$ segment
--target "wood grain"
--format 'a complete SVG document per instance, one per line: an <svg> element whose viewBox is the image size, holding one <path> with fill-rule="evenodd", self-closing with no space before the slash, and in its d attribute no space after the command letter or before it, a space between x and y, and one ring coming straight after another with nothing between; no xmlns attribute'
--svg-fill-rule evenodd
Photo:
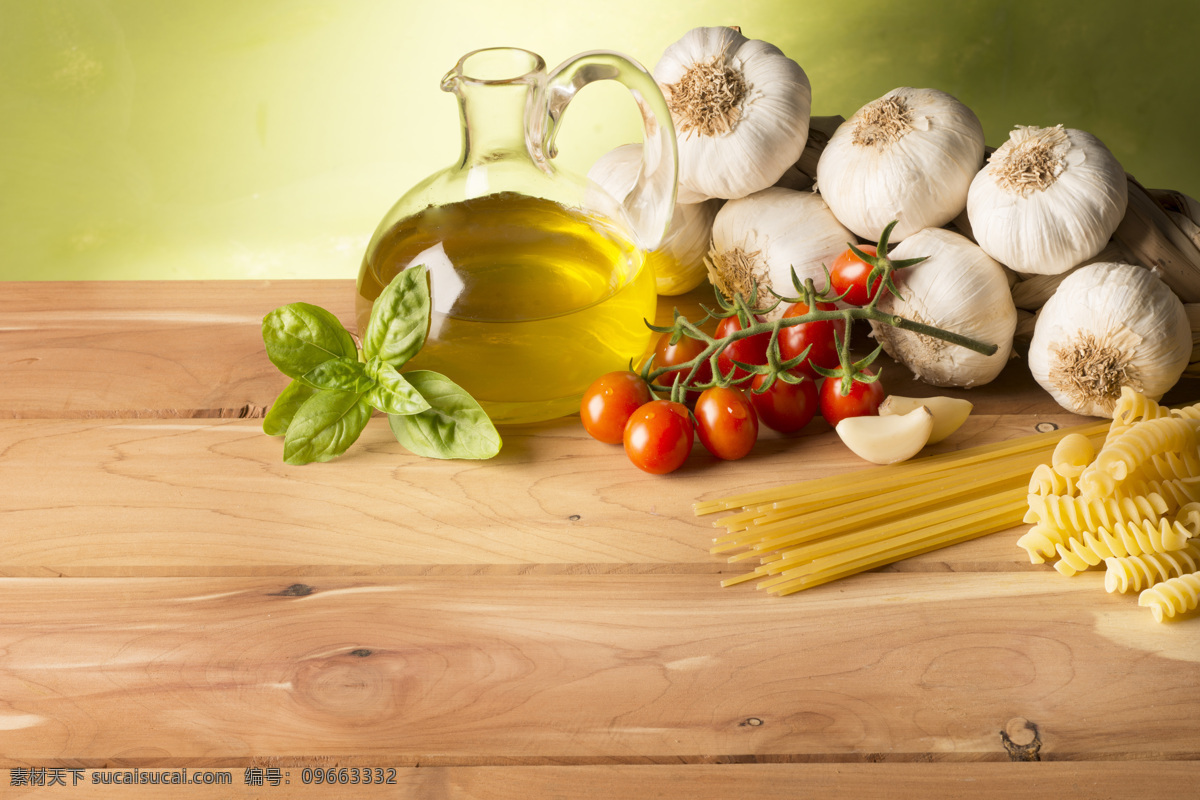
<svg viewBox="0 0 1200 800"><path fill-rule="evenodd" d="M1200 750L1200 697L1194 689L1200 644L1189 624L1161 625L1129 598L1104 594L1098 574L1069 580L1037 575L873 574L807 592L802 602L772 601L753 591L718 590L707 576L548 576L313 580L304 584L269 579L8 579L0 588L0 765L78 766L242 763L271 757L305 756L386 761L395 766L527 763L702 763L715 758L871 760L1009 760L1001 733L1016 717L1036 724L1042 759L1190 758Z"/></svg>
<svg viewBox="0 0 1200 800"><path fill-rule="evenodd" d="M1144 800L1148 796L1188 798L1200 780L1200 762L1154 762L998 764L994 763L872 764L736 764L628 766L450 767L405 768L397 770L396 785L337 787L360 798L420 797L429 800L518 800L568 797L574 800L646 800L685 795L693 800L727 800L732 797L753 797L770 800L818 797L827 800L859 800L870 797L885 797L889 800L927 800L970 797L974 800L1008 800L1015 796L1055 798L1059 800ZM170 798L268 798L327 799L338 791L327 785L302 784L302 767L280 767L281 786L246 786L243 767L229 767L233 784L219 788L192 785L169 787ZM91 784L97 770L80 771L78 786L71 786L71 772L63 776L72 799L129 798L130 787ZM35 798L55 789L15 788L6 797Z"/></svg>
<svg viewBox="0 0 1200 800"><path fill-rule="evenodd" d="M717 461L698 446L685 468L670 476L651 477L631 467L621 448L594 442L573 419L506 430L502 454L490 461L439 461L413 457L392 439L383 419L376 419L350 453L331 463L296 467L282 464L280 441L263 435L258 420L0 420L0 484L8 488L0 513L6 546L0 550L0 575L29 576L322 574L428 570L446 566L596 565L629 570L720 571L726 563L710 554L716 516L696 518L694 502L871 466L851 454L825 425L802 437L765 437L751 459L735 463ZM975 416L966 430L937 449L943 450L1035 432L1027 416ZM1018 568L1027 557L1013 545L999 556L1004 568ZM1076 420L1071 414L1041 417L1040 421L1066 425ZM943 553L928 560L944 564L956 557Z"/></svg>

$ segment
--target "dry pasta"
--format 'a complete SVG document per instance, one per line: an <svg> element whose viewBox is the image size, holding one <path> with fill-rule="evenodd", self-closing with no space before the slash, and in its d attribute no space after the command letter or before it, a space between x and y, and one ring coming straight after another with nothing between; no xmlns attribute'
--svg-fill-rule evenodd
<svg viewBox="0 0 1200 800"><path fill-rule="evenodd" d="M1096 565L1106 558L1181 550L1189 539L1189 531L1179 523L1162 519L1156 524L1148 519L1140 524L1118 523L1110 530L1101 527L1095 534L1087 530L1078 538L1073 538L1066 544L1057 544L1056 551L1060 557L1054 568L1068 577Z"/></svg>
<svg viewBox="0 0 1200 800"><path fill-rule="evenodd" d="M1101 497L1112 493L1120 482L1127 478L1134 469L1150 460L1153 455L1174 451L1194 450L1196 445L1196 428L1200 421L1186 419L1179 417L1167 417L1140 422L1133 426L1116 440L1105 446L1092 464L1087 467L1079 478L1078 484L1081 494L1086 497Z"/></svg>
<svg viewBox="0 0 1200 800"><path fill-rule="evenodd" d="M1200 603L1200 572L1192 572L1159 583L1141 592L1138 599L1139 606L1150 607L1157 622L1162 622L1166 618L1195 609Z"/></svg>
<svg viewBox="0 0 1200 800"><path fill-rule="evenodd" d="M1110 593L1125 593L1139 591L1171 578L1200 570L1200 540L1192 539L1181 549L1176 551L1106 559L1105 588Z"/></svg>
<svg viewBox="0 0 1200 800"><path fill-rule="evenodd" d="M1116 405L1106 440L1098 452L1090 455L1084 443L1070 439L1059 444L1048 463L1043 463L1030 475L1024 520L1035 524L1017 542L1035 564L1056 558L1055 569L1068 576L1105 562L1105 587L1108 592L1140 592L1139 605L1150 607L1159 622L1197 607L1200 585L1200 403L1172 410L1126 387Z"/></svg>
<svg viewBox="0 0 1200 800"><path fill-rule="evenodd" d="M1095 456L1095 449L1090 439L1079 433L1073 433L1065 436L1060 440L1053 451L1051 463L1053 471L1059 475L1069 479L1078 478L1086 466L1090 464Z"/></svg>
<svg viewBox="0 0 1200 800"><path fill-rule="evenodd" d="M1050 432L905 462L697 504L696 514L732 511L714 524L727 530L714 538L713 553L725 555L732 564L753 559L759 562L752 570L721 582L724 587L750 581L774 594L788 594L1019 524L1032 483L1030 475L1064 437L1075 432L1101 441L1109 428L1107 422ZM1069 489L1072 480L1050 474L1045 489Z"/></svg>
<svg viewBox="0 0 1200 800"><path fill-rule="evenodd" d="M1031 476L1028 491L1032 495L1064 495L1071 496L1076 494L1075 481L1055 471L1050 464L1037 464Z"/></svg>

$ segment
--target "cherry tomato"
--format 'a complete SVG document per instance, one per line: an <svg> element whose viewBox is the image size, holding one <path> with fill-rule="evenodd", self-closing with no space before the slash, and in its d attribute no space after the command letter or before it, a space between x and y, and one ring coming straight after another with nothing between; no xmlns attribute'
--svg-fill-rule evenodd
<svg viewBox="0 0 1200 800"><path fill-rule="evenodd" d="M786 361L795 358L804 352L805 348L811 346L807 359L791 371L816 379L819 374L811 368L813 364L828 369L836 367L839 362L836 346L835 331L838 337L845 336L845 320L827 320L806 323L780 328L778 339L781 359ZM794 318L808 314L809 308L804 302L797 302L786 307L783 318ZM834 303L817 302L817 310L836 310Z"/></svg>
<svg viewBox="0 0 1200 800"><path fill-rule="evenodd" d="M693 447L694 426L687 407L682 404L666 400L654 400L639 407L630 417L624 430L623 440L626 453L633 464L644 471L654 474L665 474L676 470L685 462Z"/></svg>
<svg viewBox="0 0 1200 800"><path fill-rule="evenodd" d="M818 395L816 382L807 378L796 384L791 384L777 378L768 390L762 393L756 393L766 381L766 376L757 374L752 383L753 390L749 394L750 400L762 423L771 429L784 433L790 433L802 430L814 417L818 407Z"/></svg>
<svg viewBox="0 0 1200 800"><path fill-rule="evenodd" d="M605 373L590 385L582 397L580 411L581 421L588 434L600 441L612 444L622 443L625 425L636 409L653 399L648 386L636 373L625 371Z"/></svg>
<svg viewBox="0 0 1200 800"><path fill-rule="evenodd" d="M856 306L866 306L878 290L880 281L878 276L869 290L867 284L872 267L860 259L848 248L835 259L831 268L831 281L834 292L840 295L845 293L842 299L848 304ZM875 255L878 249L873 245L863 245L858 248L867 255Z"/></svg>
<svg viewBox="0 0 1200 800"><path fill-rule="evenodd" d="M767 364L767 351L770 341L770 333L763 332L729 344L718 356L718 367L723 375L728 375L733 371L735 381L749 374L744 370L735 366L732 361L753 365ZM716 329L715 336L720 339L744 329L736 315L721 320ZM762 316L753 316L752 322L763 322Z"/></svg>
<svg viewBox="0 0 1200 800"><path fill-rule="evenodd" d="M653 364L655 368L673 366L691 361L703 351L706 345L702 341L683 336L673 345L670 341L672 334L668 332L661 335L656 344ZM681 369L663 374L655 380L656 385L670 388L678 376L682 381L690 370ZM712 377L711 365L703 363L696 372L694 382L703 383L711 381ZM699 391L693 391L688 394L693 398L698 395Z"/></svg>
<svg viewBox="0 0 1200 800"><path fill-rule="evenodd" d="M851 384L849 395L841 394L841 377L825 378L820 388L819 405L821 414L833 427L843 419L856 416L876 415L885 395L882 384L878 380L868 383L856 381Z"/></svg>
<svg viewBox="0 0 1200 800"><path fill-rule="evenodd" d="M737 460L748 454L757 440L758 430L758 417L751 403L742 391L729 387L712 387L704 391L696 402L695 413L700 441L710 453L723 460Z"/></svg>

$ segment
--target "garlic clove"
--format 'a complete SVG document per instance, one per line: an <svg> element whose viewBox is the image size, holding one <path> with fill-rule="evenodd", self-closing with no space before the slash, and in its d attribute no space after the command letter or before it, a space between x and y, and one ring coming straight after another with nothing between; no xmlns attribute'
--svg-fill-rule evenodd
<svg viewBox="0 0 1200 800"><path fill-rule="evenodd" d="M965 422L973 409L973 404L965 399L943 396L918 398L890 395L884 400L879 409L879 416L894 416L907 414L922 406L928 409L933 417L933 427L926 444L938 443L960 428Z"/></svg>
<svg viewBox="0 0 1200 800"><path fill-rule="evenodd" d="M934 417L928 408L922 405L905 414L884 416L861 416L844 419L834 428L845 445L858 456L872 463L883 465L897 463L913 457L928 443L934 426Z"/></svg>

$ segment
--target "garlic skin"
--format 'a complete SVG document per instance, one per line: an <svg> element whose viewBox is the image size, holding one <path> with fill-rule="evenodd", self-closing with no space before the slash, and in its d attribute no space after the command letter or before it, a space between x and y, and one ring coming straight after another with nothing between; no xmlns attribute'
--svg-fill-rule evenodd
<svg viewBox="0 0 1200 800"><path fill-rule="evenodd" d="M940 90L899 87L863 107L838 127L823 151L817 166L817 187L839 220L858 236L874 242L891 221L899 220L890 238L897 242L924 228L945 226L966 208L968 187L983 163L985 141L982 125L974 113L956 98Z"/></svg>
<svg viewBox="0 0 1200 800"><path fill-rule="evenodd" d="M740 198L774 184L800 157L807 141L811 103L811 88L804 70L775 46L759 40L751 40L730 27L695 28L667 48L653 72L670 108L677 135L679 159L679 202Z"/></svg>
<svg viewBox="0 0 1200 800"><path fill-rule="evenodd" d="M1050 275L1063 273L1100 253L1123 218L1128 203L1128 180L1123 168L1103 143L1089 133L1060 126L1049 128L1019 126L1010 132L1010 138L992 154L986 166L973 178L968 196L967 213L975 240L992 257L1020 273Z"/></svg>
<svg viewBox="0 0 1200 800"><path fill-rule="evenodd" d="M708 200L697 203L676 203L672 219L659 246L646 254L647 262L654 269L658 295L679 295L692 290L704 282L707 274L705 259L708 252L713 223L723 201ZM642 145L638 143L621 146L601 156L589 170L587 177L613 198L622 202L636 183L642 162Z"/></svg>
<svg viewBox="0 0 1200 800"><path fill-rule="evenodd" d="M744 198L727 201L717 214L712 228L712 247L708 258L710 282L729 299L738 293L748 300L755 285L759 286L758 306L769 305L773 298L762 287L769 287L780 295L793 296L797 294L790 275L793 269L801 282L811 278L818 292L827 288L825 268L855 240L852 234L837 220L819 194L771 186ZM781 317L783 309L778 307L769 317Z"/></svg>
<svg viewBox="0 0 1200 800"><path fill-rule="evenodd" d="M887 254L894 260L927 257L926 261L894 272L894 280L903 300L889 293L879 299L880 310L999 346L989 357L945 341L871 321L872 332L888 354L911 369L917 378L936 387L970 387L985 384L996 378L1010 359L1017 315L1004 269L966 237L940 228L927 228L908 237Z"/></svg>
<svg viewBox="0 0 1200 800"><path fill-rule="evenodd" d="M1162 281L1144 267L1115 262L1090 264L1070 273L1039 312L1028 357L1031 375L1063 408L1077 414L1111 418L1114 405L1125 385L1157 400L1176 383L1189 363L1192 347L1191 331L1184 305Z"/></svg>

